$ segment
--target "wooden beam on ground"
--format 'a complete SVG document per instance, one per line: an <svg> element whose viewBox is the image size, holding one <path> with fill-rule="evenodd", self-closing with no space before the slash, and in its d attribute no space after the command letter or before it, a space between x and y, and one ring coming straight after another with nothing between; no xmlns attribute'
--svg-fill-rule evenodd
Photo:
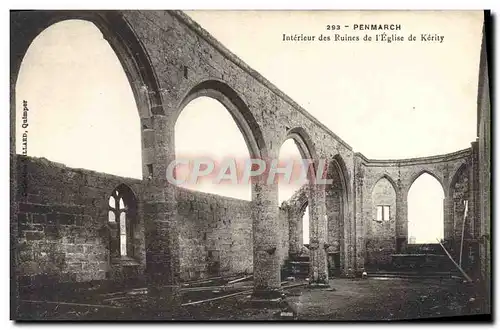
<svg viewBox="0 0 500 330"><path fill-rule="evenodd" d="M199 301L192 302L181 304L181 306L188 306L200 304L207 302L209 302L219 300L236 296L244 294L249 294L253 292L253 290L245 290L247 291L243 291L230 294L224 296L207 299ZM308 283L301 283L297 284L293 284L288 286L280 287L283 289L287 289L306 285Z"/></svg>
<svg viewBox="0 0 500 330"><path fill-rule="evenodd" d="M192 302L181 304L181 306L188 306L195 305L207 302L214 301L231 297L244 294L248 294L253 292L253 290L246 290L248 291L243 291L219 297L212 298L199 301Z"/></svg>
<svg viewBox="0 0 500 330"><path fill-rule="evenodd" d="M90 304L80 303L72 303L68 302L52 301L47 301L27 300L20 300L20 302L31 303L53 304L60 305L65 305L74 306L85 307L102 308L121 309L125 309L122 307L107 305Z"/></svg>
<svg viewBox="0 0 500 330"><path fill-rule="evenodd" d="M227 282L228 284L232 284L247 280L254 277L252 276L254 275L251 275L247 276L237 279Z"/></svg>
<svg viewBox="0 0 500 330"><path fill-rule="evenodd" d="M468 208L468 200L464 201L465 206L463 218L462 229L461 237L460 252L459 261L459 265L462 266L462 262L463 246L464 241L465 223L467 218Z"/></svg>
<svg viewBox="0 0 500 330"><path fill-rule="evenodd" d="M443 245L439 239L437 239L438 242L441 246L449 258L453 263L460 271L464 276L467 280L467 281L472 282L472 280L458 264L457 264L449 253Z"/></svg>

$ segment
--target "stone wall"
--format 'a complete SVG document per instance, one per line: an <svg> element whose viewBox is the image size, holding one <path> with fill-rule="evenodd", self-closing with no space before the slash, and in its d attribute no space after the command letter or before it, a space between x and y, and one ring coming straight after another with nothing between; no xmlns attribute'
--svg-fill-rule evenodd
<svg viewBox="0 0 500 330"><path fill-rule="evenodd" d="M356 207L356 259L359 269L363 265L383 265L389 262L390 254L395 253L405 253L409 242L408 231L408 193L415 180L423 173L428 173L438 180L443 188L445 199L443 204L444 216L444 239L451 240L454 236L462 221L457 218L457 214L462 211L458 208L455 213L454 204L461 203L453 198L462 199L467 195L470 199L469 188L469 181L466 177L470 176L471 166L472 147L453 153L421 158L394 160L368 160L362 154L357 154L355 191ZM391 204L391 218L389 222L379 224L374 219L374 206L377 200ZM385 180L384 188L379 191L375 188L381 179ZM473 209L469 216L474 219L475 215ZM467 231L471 232L473 228L468 227Z"/></svg>
<svg viewBox="0 0 500 330"><path fill-rule="evenodd" d="M83 282L95 280L118 279L126 275L126 267L111 264L105 227L108 220L108 198L112 191L121 184L125 183L136 193L140 192L142 181L118 177L87 170L69 168L63 165L46 160L17 155L18 180L21 184L17 196L19 205L18 222L19 237L17 246L19 259L18 271L23 283L42 283L46 281L65 282ZM176 195L178 206L178 223L180 227L180 242L181 280L189 280L211 276L252 272L253 258L251 202L177 188ZM141 220L134 231L134 243L137 253L133 256L141 266L138 273L143 274L145 263L144 225ZM281 255L288 250L287 244L280 248ZM287 226L287 221L281 221L280 226ZM139 207L139 220L141 211Z"/></svg>
<svg viewBox="0 0 500 330"><path fill-rule="evenodd" d="M176 187L176 195L178 214L177 222L180 229L180 280L191 280L213 276L247 273L251 273L253 268L253 243L251 202Z"/></svg>
<svg viewBox="0 0 500 330"><path fill-rule="evenodd" d="M365 215L367 225L366 240L366 267L382 267L391 263L391 254L396 253L396 192L393 186L386 178L382 178L376 184L373 189L371 196L371 204ZM377 220L377 206L389 206L389 220Z"/></svg>
<svg viewBox="0 0 500 330"><path fill-rule="evenodd" d="M18 260L17 270L21 286L31 284L42 285L48 282L81 282L111 278L119 276L110 263L107 232L105 228L108 221L108 197L119 184L127 184L140 197L140 181L86 170L69 168L61 164L48 161L42 158L34 158L17 155L18 190L16 197L19 207L17 218L18 226L17 246ZM142 274L145 263L144 235L139 214L138 225L134 231L135 259Z"/></svg>
<svg viewBox="0 0 500 330"><path fill-rule="evenodd" d="M479 187L475 192L480 202L479 208L480 236L480 270L481 278L484 282L488 296L488 300L491 299L491 234L491 161L491 108L489 76L489 63L491 60L491 42L493 38L491 17L483 29L483 39L481 47L481 52L479 72L478 99L478 121L477 125L478 141L478 157ZM488 42L490 47L487 50Z"/></svg>
<svg viewBox="0 0 500 330"><path fill-rule="evenodd" d="M465 201L467 200L469 204L468 206L469 210L472 205L469 195L469 173L465 167L457 174L456 181L451 188L452 207L453 225L453 240L458 241L461 239L463 226L465 224L464 234L464 238L468 239L472 238L473 230L471 226L471 214L469 213L465 223L464 222Z"/></svg>

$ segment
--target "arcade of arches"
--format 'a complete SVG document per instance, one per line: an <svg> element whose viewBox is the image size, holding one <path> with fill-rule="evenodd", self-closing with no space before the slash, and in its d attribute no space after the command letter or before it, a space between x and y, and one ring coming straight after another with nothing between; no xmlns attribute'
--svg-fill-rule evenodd
<svg viewBox="0 0 500 330"><path fill-rule="evenodd" d="M176 288L184 281L231 274L253 273L255 298L279 298L282 275L287 274L291 260L308 257L309 266L304 272L312 284L327 285L329 277L345 276L354 277L367 270L391 267L395 257L419 252L422 247L436 249L437 242L425 245L413 240L411 194L421 177L430 176L441 189L442 242L457 257L458 246L464 236L464 268L472 275L487 281L490 273L489 230L489 97L484 53L481 62L478 137L469 148L444 155L402 160L373 160L353 151L351 147L282 92L227 50L182 12L45 12L32 20L29 12L12 13L11 94L15 95L16 82L24 55L35 38L50 25L68 19L87 20L99 28L118 58L128 78L137 107L141 130L142 178L136 179L68 167L51 160L15 154L15 139L11 139L11 191L11 233L16 272L13 278L20 287L53 283L113 280L147 279L147 284L165 297L174 297ZM302 158L311 159L313 168L317 168L319 159L327 159L326 178L332 182L324 185L306 183L291 198L280 204L277 184L250 183L250 200L221 196L174 186L164 176L168 164L175 159L175 126L182 109L200 96L215 99L227 110L242 135L250 158L277 159L284 140L294 139ZM303 241L303 214L308 208L309 240ZM18 105L11 103L11 122L16 123ZM16 136L16 125L11 125L11 136Z"/></svg>

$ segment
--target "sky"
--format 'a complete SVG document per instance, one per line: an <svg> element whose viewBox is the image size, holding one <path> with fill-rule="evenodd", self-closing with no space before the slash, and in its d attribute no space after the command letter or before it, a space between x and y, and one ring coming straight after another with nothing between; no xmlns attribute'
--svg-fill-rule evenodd
<svg viewBox="0 0 500 330"><path fill-rule="evenodd" d="M189 11L189 15L231 51L273 83L359 152L372 159L420 157L451 152L469 147L476 137L476 103L482 12L324 12ZM117 57L98 29L92 23L76 20L59 22L43 31L31 45L23 61L16 88L17 122L17 152L22 153L22 132L28 133L27 155L45 158L71 166L135 178L142 178L139 117L131 88ZM213 99L199 98L186 105L176 124L176 155L210 153L215 160L227 157L248 157L248 148L234 121L224 107ZM404 37L426 33L444 36L443 42L293 42L283 41L283 34L334 35L325 29L327 25L351 26L357 23L401 24L402 30L393 32ZM251 199L250 186L208 185L189 188L247 200ZM280 151L280 158L301 158L293 141L287 140ZM279 203L289 198L298 187L280 185ZM22 100L28 103L28 129L22 129ZM367 33L374 36L375 32L344 30L339 35L362 36ZM217 122L215 130L208 122Z"/></svg>
<svg viewBox="0 0 500 330"><path fill-rule="evenodd" d="M26 100L28 104L28 141L27 152L29 156L42 157L74 167L94 170L122 176L142 178L140 123L137 109L131 87L118 59L109 45L103 38L101 32L92 23L78 20L71 20L57 23L46 29L33 41L23 60L18 78L16 89L17 122L16 129L17 154L22 152L22 135L25 130L21 127L22 123L22 101Z"/></svg>
<svg viewBox="0 0 500 330"><path fill-rule="evenodd" d="M437 243L436 238L440 240L444 238L444 219L443 206L444 192L440 184L435 178L425 172L413 183L408 193L408 238L415 237L415 244L430 243Z"/></svg>
<svg viewBox="0 0 500 330"><path fill-rule="evenodd" d="M359 12L335 11L270 11L266 12L246 11L192 11L187 13L224 45L287 94L359 152L370 158L404 158L426 156L451 152L469 147L476 136L476 106L479 56L483 12L422 12L408 11L404 12L374 11ZM429 33L444 36L444 43L420 42L411 43L323 42L282 42L282 34L327 35L326 24L351 25L356 23L400 24L403 28L397 34L404 37L413 34ZM344 32L338 33L362 36L367 32Z"/></svg>

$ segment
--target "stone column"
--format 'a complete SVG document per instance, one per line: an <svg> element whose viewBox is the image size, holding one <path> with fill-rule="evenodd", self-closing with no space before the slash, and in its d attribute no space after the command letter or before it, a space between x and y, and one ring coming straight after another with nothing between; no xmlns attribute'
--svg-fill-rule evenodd
<svg viewBox="0 0 500 330"><path fill-rule="evenodd" d="M450 240L454 238L454 205L453 196L445 196L444 201L444 239L446 240Z"/></svg>
<svg viewBox="0 0 500 330"><path fill-rule="evenodd" d="M469 224L470 238L474 239L478 237L479 229L478 223L479 215L478 217L479 203L477 193L479 190L479 181L478 158L478 142L476 141L471 143L472 150L470 168L468 169L469 175L469 194L468 198L469 202L469 213L468 220Z"/></svg>
<svg viewBox="0 0 500 330"><path fill-rule="evenodd" d="M253 222L253 265L254 289L253 296L254 300L273 300L281 297L281 274L278 250L280 242L278 215L278 188L277 184L267 184L263 182L254 183L253 190L252 210Z"/></svg>
<svg viewBox="0 0 500 330"><path fill-rule="evenodd" d="M396 193L396 252L401 253L406 251L406 247L408 243L408 204L407 199L408 191L406 187L401 187L399 184Z"/></svg>
<svg viewBox="0 0 500 330"><path fill-rule="evenodd" d="M309 197L310 227L310 242L309 246L310 252L310 281L312 286L328 286L328 270L326 249L327 233L327 222L325 202L325 192L324 185L312 185L311 188Z"/></svg>
<svg viewBox="0 0 500 330"><path fill-rule="evenodd" d="M145 187L143 196L146 250L146 270L148 282L148 294L152 308L164 311L172 311L179 307L180 300L178 296L179 282L179 234L176 222L176 208L175 187L167 182L166 175L166 169L169 162L175 158L172 135L167 128L167 120L165 116L153 116L143 132L143 162Z"/></svg>
<svg viewBox="0 0 500 330"><path fill-rule="evenodd" d="M144 215L146 227L146 264L148 283L148 291L153 303L160 309L165 309L169 310L176 306L178 302L179 274L179 248L178 231L176 223L176 207L175 198L172 187L166 189L153 185L148 187L146 193L151 195L155 199L144 202Z"/></svg>
<svg viewBox="0 0 500 330"><path fill-rule="evenodd" d="M354 220L352 202L344 204L348 206L344 212L342 221L344 221L343 233L344 237L343 244L343 252L342 267L341 271L343 276L347 276L348 269L354 267L354 251L353 247L354 241L353 236L354 234L352 229L354 226ZM353 200L353 196L349 196L349 200L351 201Z"/></svg>
<svg viewBox="0 0 500 330"><path fill-rule="evenodd" d="M288 217L289 229L289 255L295 255L300 253L301 247L301 227L302 223L300 217L300 212L295 212L296 210L289 209Z"/></svg>
<svg viewBox="0 0 500 330"><path fill-rule="evenodd" d="M364 270L366 249L364 237L365 237L364 214L363 192L364 182L364 174L362 168L358 165L354 178L355 204L356 202L355 217L353 223L353 234L350 236L354 236L352 242L350 252L353 256L353 266L349 272L348 268L347 276L354 276Z"/></svg>

